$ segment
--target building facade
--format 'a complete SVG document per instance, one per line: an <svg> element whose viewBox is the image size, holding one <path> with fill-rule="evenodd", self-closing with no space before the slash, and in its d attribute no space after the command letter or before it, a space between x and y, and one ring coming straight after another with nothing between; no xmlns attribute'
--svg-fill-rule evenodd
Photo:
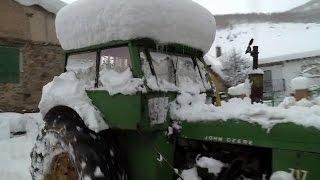
<svg viewBox="0 0 320 180"><path fill-rule="evenodd" d="M0 111L7 112L33 112L38 110L37 106L41 97L42 87L46 84L51 81L54 76L62 73L64 69L64 53L60 46L55 33L55 14L38 5L25 6L13 0L1 0L0 3Z"/></svg>
<svg viewBox="0 0 320 180"><path fill-rule="evenodd" d="M291 87L291 80L298 76L303 75L310 78L311 88L315 88L320 87L320 51L312 51L308 52L283 56L274 57L266 59L262 59L260 63L260 68L264 70L264 90L266 98L273 96L279 97L280 99L283 97L288 96L293 93L293 89Z"/></svg>

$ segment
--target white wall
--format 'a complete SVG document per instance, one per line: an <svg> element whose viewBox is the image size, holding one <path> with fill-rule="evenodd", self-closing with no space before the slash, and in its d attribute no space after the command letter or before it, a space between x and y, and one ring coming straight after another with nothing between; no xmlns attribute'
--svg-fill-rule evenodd
<svg viewBox="0 0 320 180"><path fill-rule="evenodd" d="M299 75L305 68L304 66L309 66L314 65L318 66L319 71L320 69L320 58L316 58L312 59L303 60L295 61L290 61L285 63L284 68L284 75L285 79L291 80ZM314 85L319 85L319 78L317 79L311 79ZM289 88L291 92L292 90L289 83Z"/></svg>
<svg viewBox="0 0 320 180"><path fill-rule="evenodd" d="M263 71L267 70L271 70L272 72L272 77L273 81L275 79L283 79L282 68L284 67L281 65L273 65L275 66L261 67L261 69L265 70Z"/></svg>
<svg viewBox="0 0 320 180"><path fill-rule="evenodd" d="M284 62L283 72L284 78L287 82L286 85L286 89L287 93L293 92L292 88L291 87L291 80L298 76L302 71L301 65L303 60L299 60L301 61L294 61Z"/></svg>
<svg viewBox="0 0 320 180"><path fill-rule="evenodd" d="M317 64L317 62L319 67L320 65L320 57L312 59L310 59L302 60L304 59L293 61L283 62L283 65L275 65L271 66L261 67L261 69L266 70L271 70L272 72L272 78L273 80L280 79L285 79L285 83L286 89L285 95L290 95L291 91L292 93L291 85L290 83L292 79L296 77L304 70L303 67L305 65ZM318 79L312 79L314 85L320 85L320 78L316 78ZM319 69L320 71L320 66Z"/></svg>

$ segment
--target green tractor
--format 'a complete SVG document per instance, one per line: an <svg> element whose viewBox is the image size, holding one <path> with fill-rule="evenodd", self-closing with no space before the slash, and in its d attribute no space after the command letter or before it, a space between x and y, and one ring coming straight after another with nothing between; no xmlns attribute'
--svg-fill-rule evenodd
<svg viewBox="0 0 320 180"><path fill-rule="evenodd" d="M127 179L142 180L183 179L181 171L193 168L200 157L208 157L221 161L224 165L219 173L214 173L206 168L196 167L198 177L202 179L222 179L226 180L250 178L259 180L268 179L274 171L290 171L297 180L320 180L320 172L317 167L320 163L320 131L312 127L308 128L291 123L280 123L267 132L258 124L235 119L210 121L202 121L190 122L177 119L170 115L170 106L182 91L191 95L198 93L206 96L210 103L214 93L214 84L210 83L208 72L210 67L203 61L204 50L198 45L193 46L188 42L178 41L163 43L160 39L130 37L126 40L103 40L99 39L85 45L81 45L81 40L95 35L82 33L87 27L79 28L81 22L71 23L77 19L81 19L92 14L82 12L76 13L77 7L88 6L85 12L96 8L98 11L105 2L101 0L94 0L95 8L89 7L88 2L82 0L63 8L57 16L57 28L58 36L66 52L66 73L77 70L76 77L85 88L85 94L66 95L60 102L52 94L62 91L81 90L80 86L59 88L48 91L44 89L43 93L49 95L51 103L51 107L41 110L44 116L45 125L38 137L34 148L31 154L31 174L34 179L56 180L97 179ZM87 113L88 108L79 101L73 106L69 98L75 97L77 101L77 95L89 97L95 110L104 119L95 126L90 126L88 119L95 119ZM205 11L193 2L177 0L185 5L195 6L196 10ZM77 34L64 39L62 32L71 31L74 27ZM77 38L77 46L69 46L70 38ZM131 9L137 9L138 5L134 4L130 1L126 1ZM105 7L108 15L116 12ZM157 9L166 8L160 6L150 10L157 13ZM153 0L155 4L169 2L165 1ZM111 1L110 9L114 7L116 1ZM67 26L65 30L61 30L62 26ZM54 84L49 84L48 88L52 88ZM130 76L128 81L123 80ZM164 33L170 33L164 29ZM120 6L125 9L119 1ZM105 127L100 128L103 123Z"/></svg>

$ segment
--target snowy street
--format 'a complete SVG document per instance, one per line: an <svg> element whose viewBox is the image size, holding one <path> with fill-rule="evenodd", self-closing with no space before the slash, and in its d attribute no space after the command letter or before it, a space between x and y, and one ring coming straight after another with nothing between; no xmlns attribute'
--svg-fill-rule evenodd
<svg viewBox="0 0 320 180"><path fill-rule="evenodd" d="M0 176L0 180L32 180L29 170L31 162L30 161L30 153L33 146L39 129L42 124L41 119L41 115L37 113L33 114L28 114L4 113L0 113ZM20 135L11 135L10 132L21 132L26 131L26 134Z"/></svg>

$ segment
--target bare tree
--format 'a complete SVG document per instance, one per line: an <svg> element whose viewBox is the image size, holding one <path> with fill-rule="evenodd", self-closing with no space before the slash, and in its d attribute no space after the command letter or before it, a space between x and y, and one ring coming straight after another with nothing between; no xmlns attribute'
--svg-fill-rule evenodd
<svg viewBox="0 0 320 180"><path fill-rule="evenodd" d="M239 84L244 82L247 77L248 71L250 68L250 61L246 58L242 56L241 55L241 54L234 49L230 52L230 53L225 55L220 58L222 66L223 66L223 70L222 70L227 77L226 78L226 84L228 87L235 86Z"/></svg>

